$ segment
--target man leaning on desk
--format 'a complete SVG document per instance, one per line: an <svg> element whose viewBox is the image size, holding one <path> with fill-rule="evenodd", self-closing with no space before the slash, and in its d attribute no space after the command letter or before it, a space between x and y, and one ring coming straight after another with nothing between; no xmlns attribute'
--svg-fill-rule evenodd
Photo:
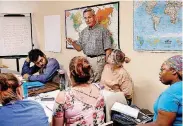
<svg viewBox="0 0 183 126"><path fill-rule="evenodd" d="M22 66L22 71L21 76L22 74L23 78L29 81L38 81L44 83L49 82L47 81L52 81L52 80L57 74L57 70L61 69L60 68L60 66L57 60L53 58L47 58L46 56L41 50L37 49L32 49L28 54L28 56L24 63L23 68ZM39 72L39 75L32 75L37 72ZM35 64L32 66L30 66L31 61L32 62Z"/></svg>

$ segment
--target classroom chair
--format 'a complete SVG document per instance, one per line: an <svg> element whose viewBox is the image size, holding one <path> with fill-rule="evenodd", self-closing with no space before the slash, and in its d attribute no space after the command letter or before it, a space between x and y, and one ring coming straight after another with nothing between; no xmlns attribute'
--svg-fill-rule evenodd
<svg viewBox="0 0 183 126"><path fill-rule="evenodd" d="M105 107L106 121L107 122L111 121L111 109L114 103L117 102L124 104L128 105L127 104L127 102L123 92L116 92L110 91L103 89L105 90L102 90L103 95L104 97L105 103Z"/></svg>

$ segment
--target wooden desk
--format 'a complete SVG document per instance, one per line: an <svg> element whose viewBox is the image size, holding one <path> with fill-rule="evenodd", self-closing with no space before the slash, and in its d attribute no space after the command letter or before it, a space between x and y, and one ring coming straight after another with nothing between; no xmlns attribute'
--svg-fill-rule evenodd
<svg viewBox="0 0 183 126"><path fill-rule="evenodd" d="M59 90L60 88L59 84L60 86L60 84L52 82L47 82L45 85L45 86L37 88L34 88L28 89L28 95L29 97L38 95L38 94L42 93L51 92L49 91Z"/></svg>

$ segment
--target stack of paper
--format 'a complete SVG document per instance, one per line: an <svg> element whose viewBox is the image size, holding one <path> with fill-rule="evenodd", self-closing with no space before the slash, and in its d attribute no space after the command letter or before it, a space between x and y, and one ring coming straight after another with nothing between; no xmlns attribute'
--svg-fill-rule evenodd
<svg viewBox="0 0 183 126"><path fill-rule="evenodd" d="M138 109L135 109L127 105L122 104L117 102L115 102L111 109L112 110L122 113L129 116L133 117L137 119L139 111Z"/></svg>

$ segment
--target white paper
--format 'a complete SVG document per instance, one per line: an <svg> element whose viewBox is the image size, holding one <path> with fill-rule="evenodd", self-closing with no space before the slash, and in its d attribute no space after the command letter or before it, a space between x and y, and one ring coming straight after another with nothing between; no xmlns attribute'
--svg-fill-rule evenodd
<svg viewBox="0 0 183 126"><path fill-rule="evenodd" d="M61 38L60 25L61 27L60 22L60 15L52 15L48 16L44 16L44 30L45 46L45 51L60 52L61 50Z"/></svg>
<svg viewBox="0 0 183 126"><path fill-rule="evenodd" d="M30 16L20 17L8 17L0 16L0 56L4 56L19 55L27 55L28 53L32 48L31 30L30 20Z"/></svg>
<svg viewBox="0 0 183 126"><path fill-rule="evenodd" d="M19 80L19 81L23 82L27 80L24 79L23 78L21 75L15 74L14 74Z"/></svg>
<svg viewBox="0 0 183 126"><path fill-rule="evenodd" d="M61 91L58 90L54 90L56 91L46 92L48 93L42 93L38 95L40 96L28 97L29 100L33 100L41 104L42 108L43 107L46 114L50 123L52 120L53 107L55 102L56 101L41 101L41 97L52 97L56 98L57 94Z"/></svg>
<svg viewBox="0 0 183 126"><path fill-rule="evenodd" d="M117 102L115 102L111 109L112 110L122 113L128 115L137 119L138 116L139 110L131 107L127 105L122 104Z"/></svg>
<svg viewBox="0 0 183 126"><path fill-rule="evenodd" d="M52 117L53 111L54 101L48 101L46 102L45 100L44 102L40 102L40 103L44 109L45 112L48 118L48 121L51 122L52 121Z"/></svg>

